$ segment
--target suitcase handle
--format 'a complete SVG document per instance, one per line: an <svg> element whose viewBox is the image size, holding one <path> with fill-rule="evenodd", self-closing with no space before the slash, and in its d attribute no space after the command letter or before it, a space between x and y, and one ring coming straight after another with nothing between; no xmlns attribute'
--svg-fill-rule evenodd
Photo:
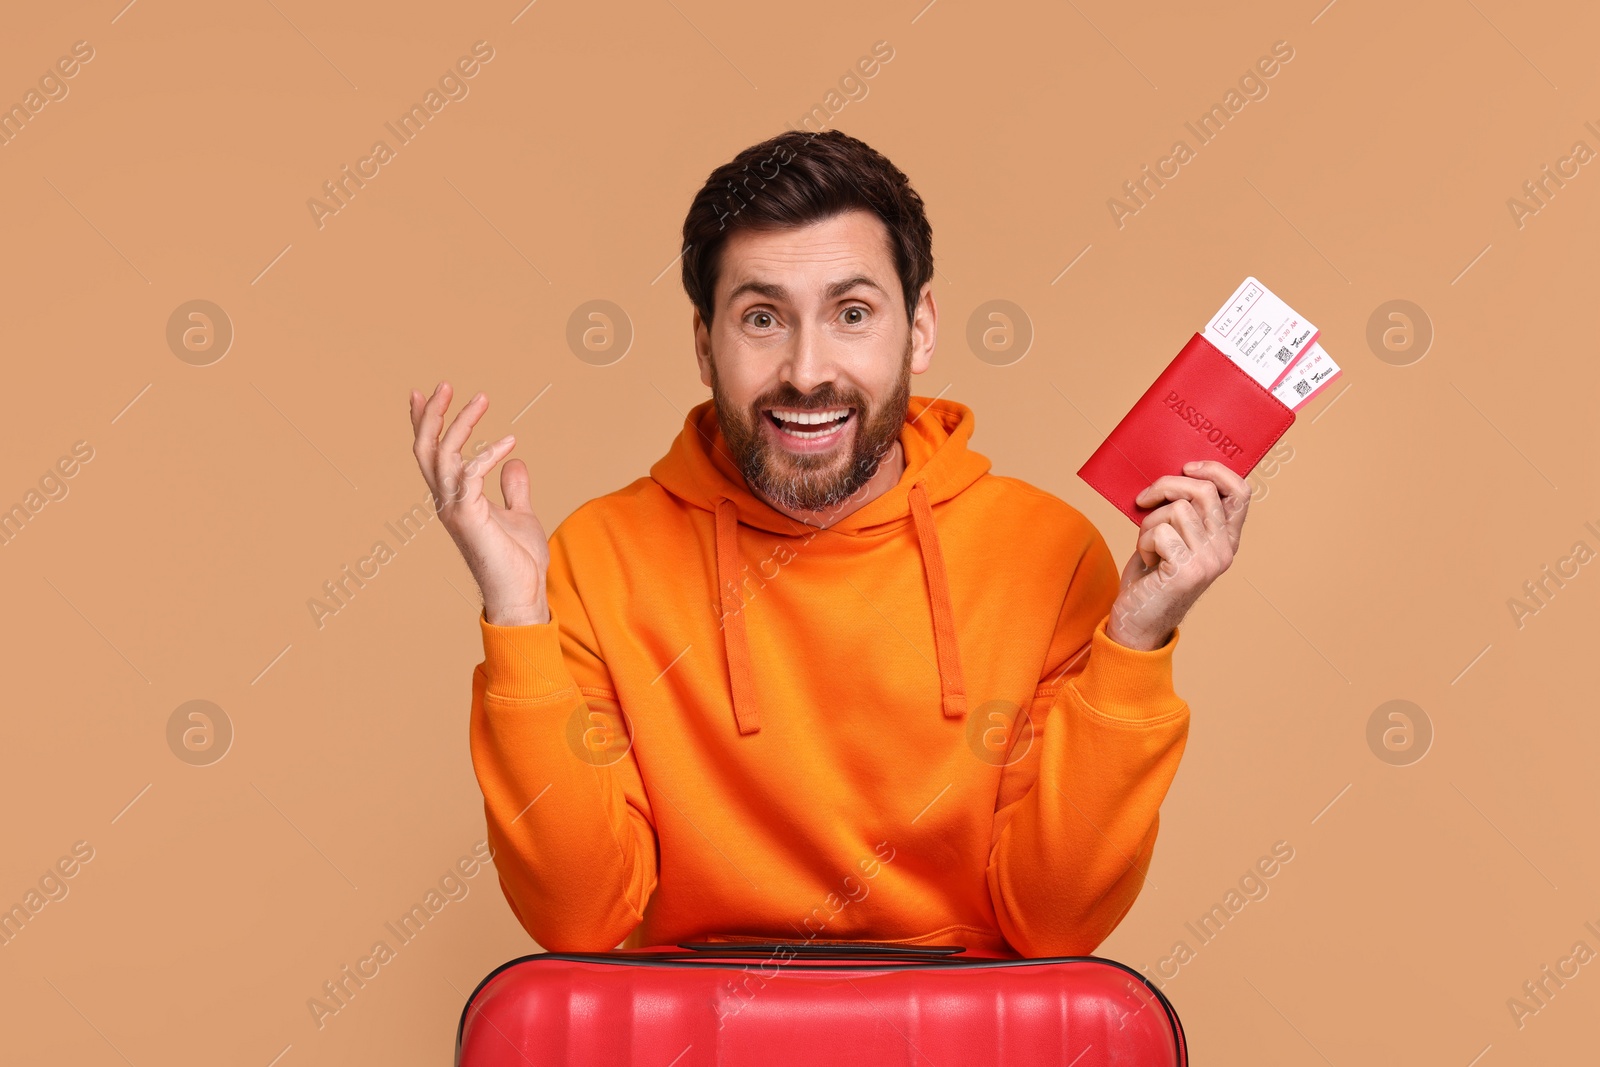
<svg viewBox="0 0 1600 1067"><path fill-rule="evenodd" d="M793 941L775 940L750 942L692 942L678 943L678 947L705 954L737 956L768 954L779 948L793 949L796 958L849 959L947 957L966 951L963 945L938 945L918 946L846 941Z"/></svg>

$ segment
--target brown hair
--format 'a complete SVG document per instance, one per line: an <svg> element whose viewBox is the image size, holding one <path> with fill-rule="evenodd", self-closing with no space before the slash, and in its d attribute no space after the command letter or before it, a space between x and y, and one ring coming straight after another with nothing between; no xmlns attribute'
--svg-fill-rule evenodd
<svg viewBox="0 0 1600 1067"><path fill-rule="evenodd" d="M682 283L707 326L712 322L722 246L731 233L741 229L768 230L806 225L857 208L873 211L885 223L910 322L914 317L921 289L933 275L931 231L922 200L902 171L866 143L835 129L819 133L791 130L749 147L712 172L692 202L683 224Z"/></svg>

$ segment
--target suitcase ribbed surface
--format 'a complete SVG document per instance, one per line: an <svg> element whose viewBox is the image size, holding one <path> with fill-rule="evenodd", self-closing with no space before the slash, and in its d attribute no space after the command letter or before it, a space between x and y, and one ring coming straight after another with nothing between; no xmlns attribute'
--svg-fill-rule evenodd
<svg viewBox="0 0 1600 1067"><path fill-rule="evenodd" d="M741 958L660 948L592 954L542 953L508 963L480 984L463 1013L456 1056L459 1067L545 1067L636 1064L657 1067L836 1065L905 1065L909 1067L1184 1067L1187 1061L1181 1026L1168 1001L1134 971L1098 956L1019 960L985 958L831 959L747 955Z"/></svg>

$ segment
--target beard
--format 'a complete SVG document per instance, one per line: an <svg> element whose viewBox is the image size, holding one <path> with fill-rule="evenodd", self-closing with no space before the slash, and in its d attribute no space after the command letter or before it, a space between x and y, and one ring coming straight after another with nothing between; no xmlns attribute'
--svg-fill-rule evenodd
<svg viewBox="0 0 1600 1067"><path fill-rule="evenodd" d="M821 512L842 504L866 485L899 439L909 407L912 341L908 338L898 380L888 396L874 410L859 391L837 389L831 381L807 396L786 382L754 401L748 411L737 411L720 390L714 358L710 367L714 406L724 438L749 487L782 510ZM846 407L853 408L852 446L847 454L836 448L816 453L791 453L774 443L760 423L768 418L763 409L776 406L815 411Z"/></svg>

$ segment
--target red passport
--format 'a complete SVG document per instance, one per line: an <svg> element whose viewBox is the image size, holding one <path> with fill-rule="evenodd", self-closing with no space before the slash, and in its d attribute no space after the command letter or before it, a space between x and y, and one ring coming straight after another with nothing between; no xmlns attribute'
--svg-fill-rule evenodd
<svg viewBox="0 0 1600 1067"><path fill-rule="evenodd" d="M1076 473L1138 525L1153 509L1134 504L1137 494L1163 475L1181 475L1183 463L1216 458L1244 478L1294 421L1296 414L1197 332Z"/></svg>

